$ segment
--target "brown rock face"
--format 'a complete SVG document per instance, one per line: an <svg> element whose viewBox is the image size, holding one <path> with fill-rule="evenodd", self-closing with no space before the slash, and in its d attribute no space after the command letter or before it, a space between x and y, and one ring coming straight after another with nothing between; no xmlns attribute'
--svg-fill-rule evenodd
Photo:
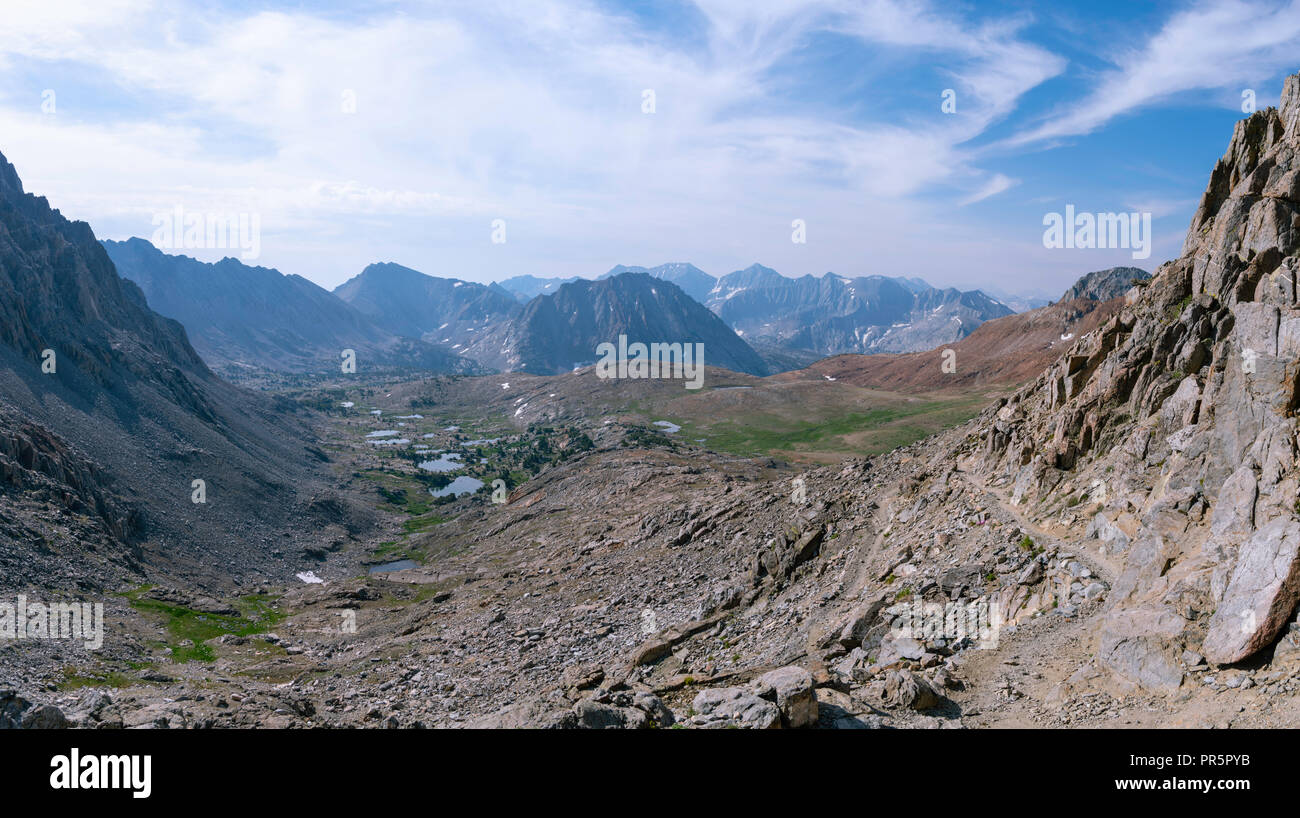
<svg viewBox="0 0 1300 818"><path fill-rule="evenodd" d="M1018 384L1036 376L1070 348L1073 338L1092 332L1116 314L1123 305L1122 299L1099 301L1088 298L1075 298L1023 313L993 319L983 323L968 336L950 345L932 351L890 355L841 355L819 361L806 369L777 376L784 379L827 376L860 386L906 391ZM943 350L955 351L955 372L944 371Z"/></svg>

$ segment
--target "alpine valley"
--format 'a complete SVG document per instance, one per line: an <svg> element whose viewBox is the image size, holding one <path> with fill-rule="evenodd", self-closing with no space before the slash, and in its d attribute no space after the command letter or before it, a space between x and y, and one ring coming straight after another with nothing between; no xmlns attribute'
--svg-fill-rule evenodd
<svg viewBox="0 0 1300 818"><path fill-rule="evenodd" d="M1206 183L1180 253L1156 269L1079 267L1076 283L1050 302L931 286L914 275L826 274L790 277L758 264L716 277L685 261L554 280L523 273L488 285L378 260L330 291L302 276L226 258L212 263L163 251L141 238L105 242L24 187L14 166L0 158L0 727L448 727L681 728L1300 727L1300 466L1300 74L1287 79L1279 104L1241 118ZM28 624L31 601L103 605L102 645L15 628L14 600ZM616 362L636 346L693 351L683 379ZM956 635L944 626L956 610L972 628Z"/></svg>

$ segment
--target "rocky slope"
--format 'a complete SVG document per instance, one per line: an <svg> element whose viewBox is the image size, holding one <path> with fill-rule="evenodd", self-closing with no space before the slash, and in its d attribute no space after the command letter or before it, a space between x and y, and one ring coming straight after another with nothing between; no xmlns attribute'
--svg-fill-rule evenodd
<svg viewBox="0 0 1300 818"><path fill-rule="evenodd" d="M0 514L9 535L0 540L0 585L8 587L103 589L155 575L228 586L251 573L292 574L280 548L293 553L295 543L316 535L302 528L329 524L327 511L342 512L319 483L319 457L308 426L268 399L233 388L215 377L191 347L180 324L149 311L139 287L121 278L87 224L67 221L42 198L26 194L14 168L0 156L0 417ZM205 481L207 503L192 503L195 479Z"/></svg>
<svg viewBox="0 0 1300 818"><path fill-rule="evenodd" d="M152 310L182 323L197 352L213 367L255 367L288 372L339 372L341 351L356 350L359 367L400 367L452 373L476 372L477 365L443 346L397 336L327 291L298 275L285 275L276 270L249 266L231 257L211 265L186 256L164 254L148 242L137 238L123 242L105 241L104 246L120 275L140 285Z"/></svg>

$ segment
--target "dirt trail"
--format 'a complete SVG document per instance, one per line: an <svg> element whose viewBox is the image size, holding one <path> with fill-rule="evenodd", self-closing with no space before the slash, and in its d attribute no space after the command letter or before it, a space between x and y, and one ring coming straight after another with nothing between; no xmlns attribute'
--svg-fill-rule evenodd
<svg viewBox="0 0 1300 818"><path fill-rule="evenodd" d="M969 485L982 492L1003 511L1009 515L1040 544L1045 545L1050 542L1059 550L1072 555L1109 586L1113 584L1117 571L1115 567L1087 550L1082 543L1064 539L1059 535L1041 527L1031 520L1017 507L1011 504L1002 491L983 483L967 471L957 472Z"/></svg>
<svg viewBox="0 0 1300 818"><path fill-rule="evenodd" d="M1055 689L1089 660L1093 649L1092 623L1102 608L1101 603L1091 603L1070 617L1052 613L1032 618L1015 627L1005 629L996 649L972 651L958 672L967 688L951 696L963 711L963 723L967 726L998 727L1044 727L1043 706ZM1040 545L1048 549L1070 554L1089 569L1108 586L1113 584L1115 573L1113 567L1097 560L1081 547L1039 526L1008 501L1003 492L985 484L970 473L959 472L963 479L1009 516Z"/></svg>

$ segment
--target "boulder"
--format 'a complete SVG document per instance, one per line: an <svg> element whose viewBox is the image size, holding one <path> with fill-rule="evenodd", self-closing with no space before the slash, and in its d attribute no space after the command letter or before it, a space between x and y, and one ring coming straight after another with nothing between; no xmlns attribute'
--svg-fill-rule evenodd
<svg viewBox="0 0 1300 818"><path fill-rule="evenodd" d="M897 670L887 673L883 680L872 684L872 688L881 703L888 707L899 708L908 708L919 711L933 708L941 704L943 699L925 679L905 670Z"/></svg>
<svg viewBox="0 0 1300 818"><path fill-rule="evenodd" d="M567 666L562 672L560 679L561 686L567 689L583 690L596 687L605 679L604 669L595 664L576 664Z"/></svg>
<svg viewBox="0 0 1300 818"><path fill-rule="evenodd" d="M650 726L650 718L644 711L633 707L621 707L589 700L582 700L575 705L574 712L578 727L584 729L642 729Z"/></svg>
<svg viewBox="0 0 1300 818"><path fill-rule="evenodd" d="M1185 629L1186 620L1167 609L1141 607L1114 610L1103 623L1097 660L1124 679L1146 689L1167 693L1177 690L1182 684L1183 674L1179 661L1181 649L1175 642Z"/></svg>
<svg viewBox="0 0 1300 818"><path fill-rule="evenodd" d="M571 729L578 726L578 721L573 711L560 709L546 702L540 701L524 701L510 705L496 712L478 718L470 722L467 726L473 729Z"/></svg>
<svg viewBox="0 0 1300 818"><path fill-rule="evenodd" d="M698 727L736 727L754 729L773 729L781 727L781 713L776 705L743 688L712 688L700 692L693 701L693 708L697 714L692 720Z"/></svg>
<svg viewBox="0 0 1300 818"><path fill-rule="evenodd" d="M1300 522L1287 517L1274 519L1256 531L1242 547L1223 599L1210 622L1209 629L1201 651L1210 662L1228 664L1243 660L1269 644L1291 618L1300 599Z"/></svg>
<svg viewBox="0 0 1300 818"><path fill-rule="evenodd" d="M779 708L784 726L793 728L812 727L818 722L818 703L812 676L808 671L796 666L788 666L763 674L755 683L755 692L762 698L775 703Z"/></svg>
<svg viewBox="0 0 1300 818"><path fill-rule="evenodd" d="M54 705L46 704L34 707L26 713L21 726L26 729L63 729L71 726L62 710Z"/></svg>
<svg viewBox="0 0 1300 818"><path fill-rule="evenodd" d="M676 720L672 711L655 695L647 691L636 692L633 698L633 706L648 715L654 721L654 726L663 727L672 726Z"/></svg>
<svg viewBox="0 0 1300 818"><path fill-rule="evenodd" d="M856 608L840 630L838 641L843 647L850 650L861 646L864 642L868 633L877 620L886 602L881 598Z"/></svg>

